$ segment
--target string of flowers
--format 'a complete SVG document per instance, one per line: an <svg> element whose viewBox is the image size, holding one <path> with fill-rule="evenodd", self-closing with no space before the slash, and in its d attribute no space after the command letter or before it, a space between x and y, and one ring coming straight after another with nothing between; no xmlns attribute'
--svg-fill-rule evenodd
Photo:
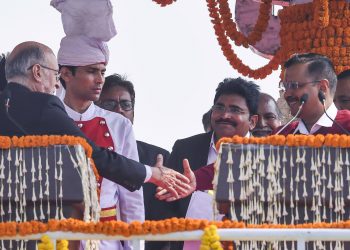
<svg viewBox="0 0 350 250"><path fill-rule="evenodd" d="M226 57L232 67L236 70L243 75L256 79L263 79L273 71L278 69L281 60L279 51L277 51L275 56L270 60L268 64L260 68L253 70L249 66L244 64L238 57L235 52L234 52L225 32L223 25L223 21L218 12L217 1L215 0L207 0L207 4L210 17L211 17L217 39L225 57Z"/></svg>
<svg viewBox="0 0 350 250"><path fill-rule="evenodd" d="M53 250L54 248L54 246L51 240L48 235L44 235L41 237L41 241L38 245L38 250Z"/></svg>
<svg viewBox="0 0 350 250"><path fill-rule="evenodd" d="M314 0L313 3L302 4L290 6L280 11L279 15L281 22L280 39L281 37L281 53L283 58L287 58L292 54L309 52L322 54L330 58L335 67L336 74L350 68L350 60L348 56L350 52L350 4L342 0L338 1L320 0Z"/></svg>
<svg viewBox="0 0 350 250"><path fill-rule="evenodd" d="M44 234L41 238L41 242L38 245L38 250L55 250L54 245L51 240L49 236L45 235ZM59 250L68 250L68 241L66 240L58 240L57 242L56 249Z"/></svg>
<svg viewBox="0 0 350 250"><path fill-rule="evenodd" d="M249 45L255 45L259 41L260 41L262 37L262 33L266 30L270 17L270 13L272 6L272 0L263 0L260 4L259 10L259 14L255 25L253 29L246 38L244 34L237 30L236 24L233 20L229 5L228 0L218 0L219 6L219 12L222 19L222 23L227 34L230 38L238 46L244 45L247 49Z"/></svg>
<svg viewBox="0 0 350 250"><path fill-rule="evenodd" d="M236 135L231 138L226 137L221 139L217 142L216 147L218 150L222 143L245 144L257 144L261 145L265 144L277 146L287 146L292 147L305 146L317 148L325 146L330 147L350 148L350 136L348 135L328 134L324 136L320 134L316 135L293 135L291 134L286 136L282 135L273 135L265 137L251 137L249 138L237 136Z"/></svg>
<svg viewBox="0 0 350 250"><path fill-rule="evenodd" d="M164 7L173 3L174 2L176 2L176 0L152 0L155 2L160 5L162 6L160 7Z"/></svg>
<svg viewBox="0 0 350 250"><path fill-rule="evenodd" d="M223 249L220 242L220 237L217 232L217 227L214 225L210 225L210 226L204 229L204 233L201 239L201 241L200 250L223 250Z"/></svg>
<svg viewBox="0 0 350 250"><path fill-rule="evenodd" d="M336 228L340 229L345 228L350 228L350 220L329 223L323 222L315 223L293 224L246 224L243 222L232 221L228 220L224 221L212 221L196 219L172 218L159 221L146 221L142 223L137 221L131 222L130 224L120 221L98 222L86 222L76 219L54 220L50 220L46 223L37 221L25 222L4 222L0 223L0 236L2 237L19 235L23 236L35 234L59 231L70 232L77 232L89 234L119 235L127 237L134 235L157 234L162 234L186 231L203 230L209 226L214 225L218 228L229 228L233 229L252 228L262 229L266 228L277 229L281 228L298 229L307 228L311 229L322 228Z"/></svg>
<svg viewBox="0 0 350 250"><path fill-rule="evenodd" d="M95 175L97 183L100 179L98 171L92 159L92 148L87 142L84 138L80 137L64 135L65 136L51 135L43 135L41 136L24 136L20 137L14 136L15 137L0 136L0 149L8 149L12 147L26 148L33 147L46 147L56 145L67 145L71 146L80 144L84 149L86 154L90 161L90 164ZM100 187L97 191L98 193L98 197L100 197Z"/></svg>
<svg viewBox="0 0 350 250"><path fill-rule="evenodd" d="M91 161L91 165L97 181L98 181L100 177L98 173L97 169L91 157L93 152L91 147L84 138L73 136L63 135L65 136L51 135L43 135L41 136L24 136L20 137L14 136L15 137L0 136L0 149L8 149L12 147L26 148L33 147L46 147L56 145L67 145L71 146L80 144L84 149L87 156Z"/></svg>
<svg viewBox="0 0 350 250"><path fill-rule="evenodd" d="M328 26L329 22L329 1L327 0L315 0L313 1L314 7L314 19L315 25L317 25L319 27L324 27Z"/></svg>

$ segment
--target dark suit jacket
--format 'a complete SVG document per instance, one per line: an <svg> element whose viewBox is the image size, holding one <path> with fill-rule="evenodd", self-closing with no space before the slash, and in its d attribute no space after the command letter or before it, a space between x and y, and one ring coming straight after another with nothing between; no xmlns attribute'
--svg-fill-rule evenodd
<svg viewBox="0 0 350 250"><path fill-rule="evenodd" d="M159 207L162 207L163 202L155 198L156 186L150 183L144 183L143 186L144 199L145 211L145 220L156 220L165 219L160 216L159 211ZM165 163L169 157L170 153L166 150L162 148L141 141L137 141L137 146L139 157L140 163L151 166L154 166L156 162L156 158L158 154L162 154Z"/></svg>
<svg viewBox="0 0 350 250"><path fill-rule="evenodd" d="M207 162L212 132L208 132L210 133L205 133L196 135L188 138L177 140L174 145L168 161L166 165L171 168L181 173L184 171L182 163L183 159L187 158L193 171L203 166L207 165ZM173 215L168 217L185 217L188 207L191 196L187 197L171 203L171 210L167 211L170 216L171 212ZM179 250L183 248L183 242L171 242L171 249L179 249Z"/></svg>
<svg viewBox="0 0 350 250"><path fill-rule="evenodd" d="M167 211L169 205L166 201L161 201L155 198L156 186L150 183L144 183L143 186L144 201L145 211L145 220L161 220L167 218L166 214L159 212L162 211ZM154 166L156 162L156 158L158 154L162 154L165 163L169 157L170 153L166 150L162 148L141 141L137 141L137 146L139 157L140 163L151 166ZM166 246L168 243L163 241L159 242L155 241L145 241L145 250L159 250Z"/></svg>
<svg viewBox="0 0 350 250"><path fill-rule="evenodd" d="M9 113L14 120L30 135L68 135L79 136L85 138L93 148L93 152L92 156L100 175L108 179L121 185L131 191L139 189L142 185L145 179L146 173L145 167L141 164L135 161L129 159L118 154L96 146L93 142L88 139L68 116L62 103L56 96L32 91L25 87L16 83L9 83L4 92L0 97L0 135L13 136L15 135L20 136L24 134L18 129L8 117L5 108L5 92L10 91L11 95Z"/></svg>

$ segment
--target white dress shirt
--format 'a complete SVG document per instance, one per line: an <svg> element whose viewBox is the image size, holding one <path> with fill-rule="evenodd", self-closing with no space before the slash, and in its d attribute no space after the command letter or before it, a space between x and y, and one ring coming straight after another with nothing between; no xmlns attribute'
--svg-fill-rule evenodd
<svg viewBox="0 0 350 250"><path fill-rule="evenodd" d="M298 132L301 134L309 135L310 134L314 134L322 127L332 127L333 123L334 122L330 119L329 118L335 119L338 111L338 110L333 102L331 105L326 111L329 116L329 117L326 117L328 116L324 113L319 119L312 127L310 131L309 132L302 120L300 120L296 129L295 129L293 134L297 133Z"/></svg>

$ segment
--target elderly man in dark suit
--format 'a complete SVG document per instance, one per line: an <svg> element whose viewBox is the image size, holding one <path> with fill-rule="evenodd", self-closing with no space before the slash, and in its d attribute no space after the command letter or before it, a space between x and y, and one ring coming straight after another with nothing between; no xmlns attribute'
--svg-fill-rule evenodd
<svg viewBox="0 0 350 250"><path fill-rule="evenodd" d="M72 135L86 138L80 130L68 116L61 102L54 94L59 85L59 77L57 60L51 49L45 45L35 42L25 42L16 46L7 59L5 68L8 84L4 91L0 96L0 134L9 136L30 134L33 135ZM113 152L97 147L94 143L87 139L93 149L93 153L92 157L96 164L100 175L123 186L131 191L139 189L144 182L150 182L166 188L172 192L181 196L189 187L189 179L182 175L162 166L162 157L159 158L156 164L157 167L151 168ZM191 173L189 165L186 165L187 175Z"/></svg>

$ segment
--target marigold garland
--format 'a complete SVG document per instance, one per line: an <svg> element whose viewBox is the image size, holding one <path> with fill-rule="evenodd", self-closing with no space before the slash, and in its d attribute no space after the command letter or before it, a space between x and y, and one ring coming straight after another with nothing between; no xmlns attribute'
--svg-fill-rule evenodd
<svg viewBox="0 0 350 250"><path fill-rule="evenodd" d="M350 69L350 61L349 57L350 51L350 4L343 0L338 1L330 0L314 0L313 3L300 4L291 6L280 11L279 15L281 22L281 32L280 30L281 46L280 52L282 58L286 59L291 55L295 53L302 53L309 52L322 54L330 58L334 65L337 74L347 69Z"/></svg>
<svg viewBox="0 0 350 250"><path fill-rule="evenodd" d="M223 250L223 249L220 242L220 237L217 232L217 227L214 225L210 225L210 226L204 229L204 233L201 240L200 250Z"/></svg>
<svg viewBox="0 0 350 250"><path fill-rule="evenodd" d="M282 135L273 135L265 137L249 137L251 138L241 137L236 135L231 138L226 137L219 140L216 144L216 148L218 149L222 143L245 144L257 144L262 145L264 144L278 146L287 146L291 147L300 146L305 146L317 148L325 146L330 147L350 148L350 136L344 134L342 135L334 134L320 135L322 134L314 135L293 135L291 134L286 136Z"/></svg>
<svg viewBox="0 0 350 250"><path fill-rule="evenodd" d="M65 136L51 135L45 135L41 136L26 136L18 137L16 136L12 137L0 136L0 149L8 149L11 147L29 148L30 147L46 147L56 145L69 145L71 146L79 144L84 148L86 154L90 159L92 156L92 149L91 147L84 138L80 137L64 135ZM97 169L94 169L94 172L97 178L98 176L99 178Z"/></svg>
<svg viewBox="0 0 350 250"><path fill-rule="evenodd" d="M4 222L0 223L0 236L16 236L17 234L24 236L34 234L58 231L81 232L81 233L94 234L119 235L127 237L133 235L156 234L162 234L183 231L203 230L210 225L214 225L218 228L253 228L262 229L266 228L277 229L282 228L297 229L328 228L336 228L340 229L350 228L350 220L330 223L322 222L317 223L293 224L288 225L282 224L265 224L257 225L249 224L247 225L243 222L232 221L228 220L224 221L212 221L196 219L173 218L159 221L146 221L142 223L137 221L135 221L129 224L121 221L97 222L85 222L80 220L69 218L71 219L59 220L52 219L45 223L36 221L26 222Z"/></svg>
<svg viewBox="0 0 350 250"><path fill-rule="evenodd" d="M174 2L176 2L176 0L152 0L155 2L160 5L162 6L160 7L164 7L173 3Z"/></svg>
<svg viewBox="0 0 350 250"><path fill-rule="evenodd" d="M328 26L329 22L329 4L328 0L315 0L313 1L314 9L314 23L319 27L324 27Z"/></svg>
<svg viewBox="0 0 350 250"><path fill-rule="evenodd" d="M38 245L38 250L55 250L54 245L51 240L49 236L45 235L43 235L41 239L41 241ZM67 250L69 249L68 246L69 245L67 240L58 240L57 242L56 249L59 250Z"/></svg>
<svg viewBox="0 0 350 250"><path fill-rule="evenodd" d="M242 62L234 52L225 32L222 18L219 14L218 6L218 0L207 0L207 4L210 16L212 18L212 22L214 26L215 34L217 35L217 39L225 56L230 63L231 66L244 76L248 76L255 79L263 79L268 75L272 73L272 71L277 70L281 61L280 57L280 53L281 52L277 51L275 56L270 60L268 64L260 68L254 70L249 67Z"/></svg>
<svg viewBox="0 0 350 250"><path fill-rule="evenodd" d="M249 45L255 45L259 41L260 41L262 37L262 33L266 30L270 17L270 13L272 5L272 0L263 0L260 4L259 10L259 14L255 25L253 29L246 38L244 34L237 30L236 23L233 21L232 16L228 2L228 0L218 0L219 6L219 12L222 19L222 23L225 29L226 33L230 38L238 46L244 45L247 49Z"/></svg>
<svg viewBox="0 0 350 250"><path fill-rule="evenodd" d="M278 69L279 65L290 57L293 53L301 53L310 52L322 54L328 56L332 61L335 66L336 73L339 73L350 68L350 60L348 55L350 54L350 11L349 4L343 0L315 0L311 3L293 5L283 8L279 13L279 17L281 21L281 28L280 32L281 44L280 48L272 59L264 66L257 69L252 69L247 65L242 62L234 51L230 42L231 39L238 47L242 45L247 48L249 45L253 45L261 39L263 32L267 29L272 2L271 0L262 0L259 9L259 15L252 32L247 36L238 31L236 24L233 20L231 11L227 0L207 0L207 4L209 12L220 47L231 66L241 74L256 79L263 79L273 71ZM163 6L169 5L176 0L152 0Z"/></svg>
<svg viewBox="0 0 350 250"><path fill-rule="evenodd" d="M84 138L80 137L64 135L65 136L53 135L44 135L40 136L24 136L20 137L14 136L15 137L0 136L0 149L8 149L12 147L26 148L33 147L46 147L56 145L67 145L71 146L80 144L84 149L86 154L89 159L94 173L97 181L98 182L100 178L96 167L92 159L91 160L93 150L91 146L87 142ZM99 194L99 189L98 192Z"/></svg>

